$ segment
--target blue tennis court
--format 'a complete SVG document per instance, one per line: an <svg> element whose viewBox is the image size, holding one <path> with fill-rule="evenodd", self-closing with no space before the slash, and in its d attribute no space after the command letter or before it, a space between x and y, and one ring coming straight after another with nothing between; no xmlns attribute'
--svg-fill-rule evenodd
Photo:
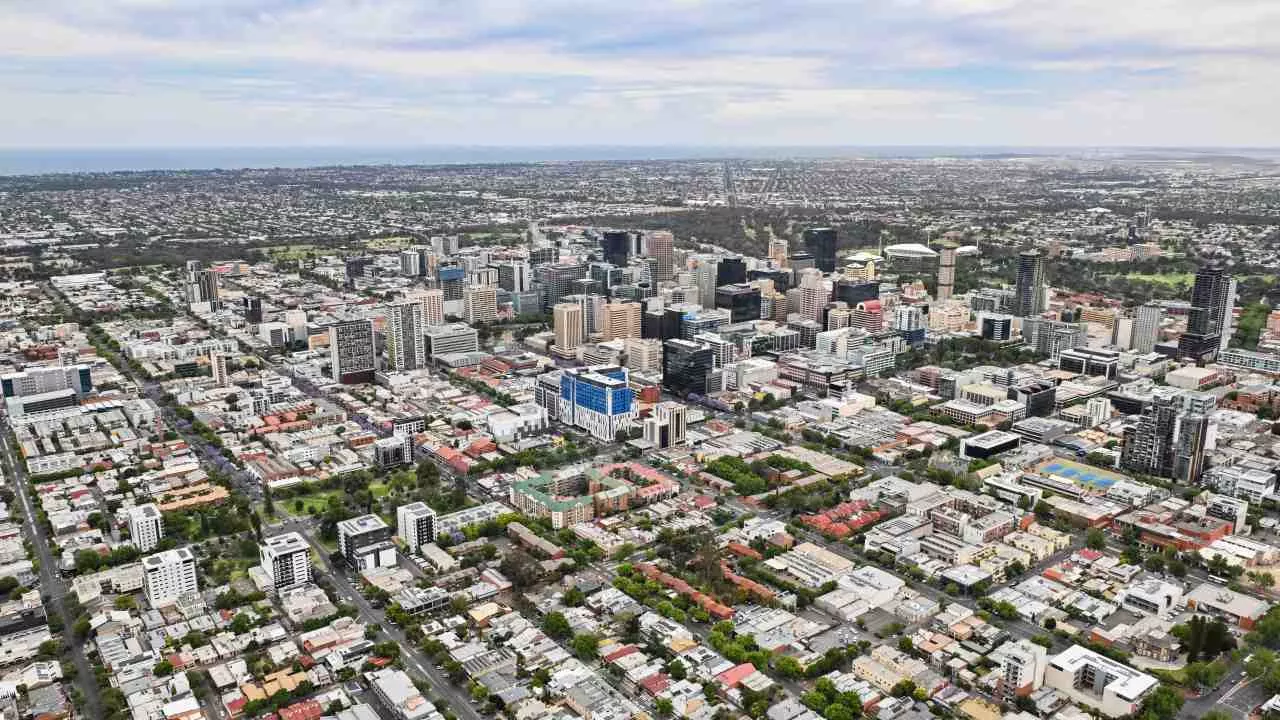
<svg viewBox="0 0 1280 720"><path fill-rule="evenodd" d="M1098 468L1089 466L1063 459L1055 459L1046 462L1038 468L1041 473L1063 477L1081 486L1106 490L1125 476Z"/></svg>

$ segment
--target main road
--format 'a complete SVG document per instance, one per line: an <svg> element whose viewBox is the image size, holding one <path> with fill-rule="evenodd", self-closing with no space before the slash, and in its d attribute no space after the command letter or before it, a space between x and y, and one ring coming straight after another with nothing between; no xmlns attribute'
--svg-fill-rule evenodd
<svg viewBox="0 0 1280 720"><path fill-rule="evenodd" d="M22 530L35 552L40 568L41 594L47 599L46 613L53 611L61 618L70 656L76 670L75 684L84 698L83 717L102 718L101 700L94 673L85 653L84 644L71 636L76 618L69 613L66 600L70 591L60 573L60 559L54 556L44 532L36 521L37 513L31 498L26 471L17 451L10 439L8 425L0 420L0 444L3 448L0 459L4 474L12 484L23 509L24 518Z"/></svg>

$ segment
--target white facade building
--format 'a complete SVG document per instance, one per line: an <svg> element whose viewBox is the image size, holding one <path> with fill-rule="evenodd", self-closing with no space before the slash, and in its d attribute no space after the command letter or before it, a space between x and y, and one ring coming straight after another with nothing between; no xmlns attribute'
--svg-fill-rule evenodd
<svg viewBox="0 0 1280 720"><path fill-rule="evenodd" d="M271 579L273 587L277 592L298 585L310 582L312 578L311 565L308 544L298 532L290 532L268 538L260 545L260 560L262 569Z"/></svg>
<svg viewBox="0 0 1280 720"><path fill-rule="evenodd" d="M153 502L129 508L127 512L130 536L135 546L143 553L149 552L159 545L160 539L164 536L162 515Z"/></svg>
<svg viewBox="0 0 1280 720"><path fill-rule="evenodd" d="M198 592L196 560L190 549L185 547L149 555L142 560L144 575L144 588L147 599L153 608L160 608L173 604L184 595Z"/></svg>

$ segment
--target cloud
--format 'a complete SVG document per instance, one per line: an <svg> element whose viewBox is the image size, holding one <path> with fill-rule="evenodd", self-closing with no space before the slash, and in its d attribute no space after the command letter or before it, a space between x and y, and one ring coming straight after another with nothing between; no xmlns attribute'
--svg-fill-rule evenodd
<svg viewBox="0 0 1280 720"><path fill-rule="evenodd" d="M683 143L884 144L1279 144L1280 130L1261 120L1280 111L1275 87L1280 78L1280 4L1264 0L821 0L652 0L646 3L605 3L583 0L24 0L0 0L0 102L21 111L0 114L0 136L11 145L196 145L457 143L466 144Z"/></svg>

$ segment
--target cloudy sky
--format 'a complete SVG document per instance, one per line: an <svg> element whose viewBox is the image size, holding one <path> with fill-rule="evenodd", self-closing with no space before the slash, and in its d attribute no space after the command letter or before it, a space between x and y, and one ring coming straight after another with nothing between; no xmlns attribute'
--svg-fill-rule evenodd
<svg viewBox="0 0 1280 720"><path fill-rule="evenodd" d="M1280 0L0 0L0 147L272 146L277 145L898 145L1280 145Z"/></svg>

